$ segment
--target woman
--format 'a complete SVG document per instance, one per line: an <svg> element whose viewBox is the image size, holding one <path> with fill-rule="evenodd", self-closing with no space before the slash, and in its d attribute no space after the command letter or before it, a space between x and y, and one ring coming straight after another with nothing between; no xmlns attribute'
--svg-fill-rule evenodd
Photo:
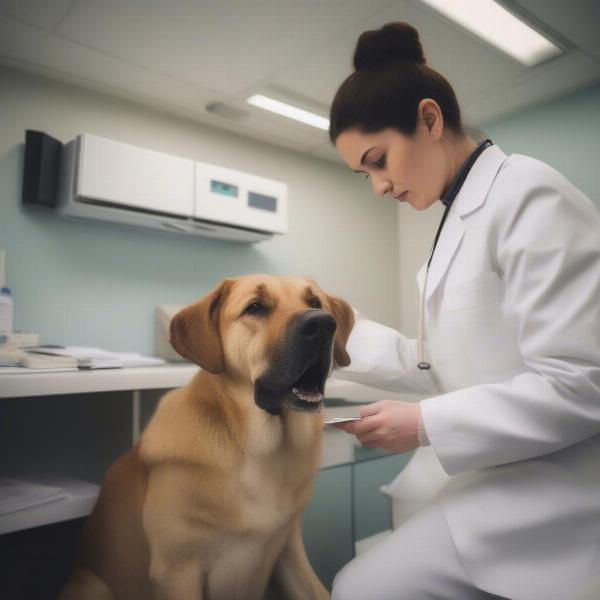
<svg viewBox="0 0 600 600"><path fill-rule="evenodd" d="M411 462L422 452L433 451L447 479L439 493L377 546L351 561L335 576L333 600L441 599L464 600L500 597L518 600L568 600L600 573L600 213L591 201L553 168L529 156L507 155L489 140L478 145L464 132L456 96L444 77L426 65L417 31L406 23L392 23L360 35L354 57L355 70L339 87L331 108L330 138L349 167L369 178L377 195L388 194L422 211L440 199L447 207L434 251L418 274L428 355L418 342L360 315L347 345L352 364L337 371L335 376L394 391L421 392L431 396L417 403L381 400L361 410L362 421L338 425L367 445L402 452L417 448Z"/></svg>

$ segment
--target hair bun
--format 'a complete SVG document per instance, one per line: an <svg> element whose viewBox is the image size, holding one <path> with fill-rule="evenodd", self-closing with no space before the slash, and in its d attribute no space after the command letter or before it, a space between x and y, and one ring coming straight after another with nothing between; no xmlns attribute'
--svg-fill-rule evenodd
<svg viewBox="0 0 600 600"><path fill-rule="evenodd" d="M358 40L353 59L353 63L356 70L379 67L394 60L406 60L422 64L426 62L417 30L406 22L391 22L376 30L369 30L362 33Z"/></svg>

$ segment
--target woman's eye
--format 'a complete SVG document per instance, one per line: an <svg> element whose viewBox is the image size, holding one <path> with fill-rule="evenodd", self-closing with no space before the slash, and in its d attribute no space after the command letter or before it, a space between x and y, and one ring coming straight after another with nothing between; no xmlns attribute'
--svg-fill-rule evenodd
<svg viewBox="0 0 600 600"><path fill-rule="evenodd" d="M254 302L250 304L249 304L243 312L243 314L260 314L265 312L266 311L266 307L260 303L258 302Z"/></svg>
<svg viewBox="0 0 600 600"><path fill-rule="evenodd" d="M378 160L373 162L374 165L379 168L384 168L386 163L385 164L386 155L384 154ZM365 178L369 179L369 174L365 174Z"/></svg>
<svg viewBox="0 0 600 600"><path fill-rule="evenodd" d="M373 163L379 168L383 168L385 165L385 158L386 158L385 154L381 156L382 157Z"/></svg>

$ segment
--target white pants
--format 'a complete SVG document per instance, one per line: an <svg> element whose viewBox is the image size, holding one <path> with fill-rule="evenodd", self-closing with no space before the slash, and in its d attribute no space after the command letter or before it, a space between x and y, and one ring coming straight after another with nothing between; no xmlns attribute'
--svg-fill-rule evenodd
<svg viewBox="0 0 600 600"><path fill-rule="evenodd" d="M396 529L384 540L352 560L339 571L333 580L332 600L489 600L502 598L476 588L470 581L461 564L441 508L435 501L411 517Z"/></svg>

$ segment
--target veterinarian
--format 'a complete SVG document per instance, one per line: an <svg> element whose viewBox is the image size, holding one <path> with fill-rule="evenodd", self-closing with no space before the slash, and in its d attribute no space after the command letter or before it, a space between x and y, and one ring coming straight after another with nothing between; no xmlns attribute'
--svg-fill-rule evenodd
<svg viewBox="0 0 600 600"><path fill-rule="evenodd" d="M334 579L332 600L424 600L471 600L501 597L517 600L568 600L600 573L600 213L592 201L552 167L532 157L505 153L489 139L478 144L465 133L455 93L446 79L426 64L417 30L405 23L392 23L360 35L354 56L354 71L339 87L331 107L330 138L347 165L369 179L377 196L389 195L421 212L440 200L446 207L433 249L417 276L421 300L420 337L416 341L359 313L347 346L352 363L333 375L395 392L418 392L428 396L419 403L381 400L361 410L362 421L337 425L365 444L399 452L415 450L406 472L428 452L444 475L438 490L382 542L348 563Z"/></svg>

